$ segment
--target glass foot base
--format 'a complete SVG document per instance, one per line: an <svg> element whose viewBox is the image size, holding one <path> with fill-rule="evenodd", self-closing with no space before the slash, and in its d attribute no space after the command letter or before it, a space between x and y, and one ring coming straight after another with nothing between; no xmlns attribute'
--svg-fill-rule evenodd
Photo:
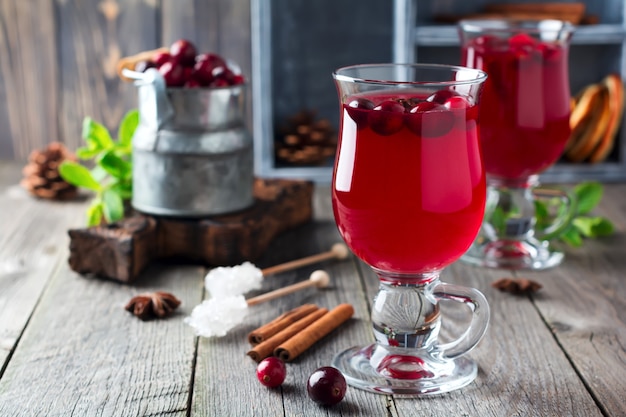
<svg viewBox="0 0 626 417"><path fill-rule="evenodd" d="M477 374L477 364L467 357L460 357L453 359L443 359L431 353L418 350L418 355L412 350L406 349L388 348L375 344L364 347L354 347L342 352L335 357L332 364L342 372L348 384L357 388L380 394L390 394L412 396L419 396L439 394L462 388L472 382Z"/></svg>
<svg viewBox="0 0 626 417"><path fill-rule="evenodd" d="M563 261L564 256L562 252L556 251L549 248L548 242L544 242L534 239L530 239L524 241L510 240L475 242L465 254L461 257L461 261L470 264L484 267L514 269L541 270L557 266Z"/></svg>

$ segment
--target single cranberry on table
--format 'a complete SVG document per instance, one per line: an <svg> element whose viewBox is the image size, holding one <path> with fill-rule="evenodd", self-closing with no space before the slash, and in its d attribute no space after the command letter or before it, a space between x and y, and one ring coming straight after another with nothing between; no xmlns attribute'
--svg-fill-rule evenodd
<svg viewBox="0 0 626 417"><path fill-rule="evenodd" d="M333 367L327 366L316 369L310 376L307 382L307 393L312 400L321 405L330 406L337 404L343 399L346 393L347 387L345 378L339 370Z"/></svg>
<svg viewBox="0 0 626 417"><path fill-rule="evenodd" d="M403 105L394 100L386 100L377 105L369 114L368 120L371 128L373 131L381 135L387 136L398 132L404 126L404 117L405 109Z"/></svg>
<svg viewBox="0 0 626 417"><path fill-rule="evenodd" d="M197 53L197 49L193 43L185 39L181 39L174 42L170 47L170 56L184 66L193 66L195 63Z"/></svg>
<svg viewBox="0 0 626 417"><path fill-rule="evenodd" d="M272 388L279 386L283 383L286 377L286 367L283 361L276 357L269 357L262 360L257 366L256 372L257 378L263 385Z"/></svg>

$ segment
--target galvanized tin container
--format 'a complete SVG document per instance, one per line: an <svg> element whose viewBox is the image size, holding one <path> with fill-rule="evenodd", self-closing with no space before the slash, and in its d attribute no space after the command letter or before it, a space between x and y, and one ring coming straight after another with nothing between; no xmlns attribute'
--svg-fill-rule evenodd
<svg viewBox="0 0 626 417"><path fill-rule="evenodd" d="M158 71L151 69L142 74L134 73L139 96L140 123L133 137L133 189L132 206L139 211L150 214L181 217L192 217L207 216L232 212L246 208L253 203L253 183L254 179L252 139L244 123L245 85L208 89L166 88L164 81Z"/></svg>

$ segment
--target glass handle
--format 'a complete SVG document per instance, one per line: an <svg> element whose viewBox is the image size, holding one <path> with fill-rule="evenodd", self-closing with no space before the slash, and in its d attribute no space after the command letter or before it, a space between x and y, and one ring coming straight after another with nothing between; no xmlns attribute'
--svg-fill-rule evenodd
<svg viewBox="0 0 626 417"><path fill-rule="evenodd" d="M490 311L488 303L484 295L476 289L447 283L440 283L435 286L432 294L437 301L444 300L449 300L462 303L466 305L471 309L472 317L470 325L459 338L446 344L440 345L438 349L442 352L443 356L447 358L454 358L462 355L468 352L476 346L483 336L488 326L490 315Z"/></svg>
<svg viewBox="0 0 626 417"><path fill-rule="evenodd" d="M562 233L570 225L576 214L577 208L577 200L575 194L559 189L548 189L538 188L533 190L534 197L554 199L558 199L561 201L563 209L558 212L552 223L540 231L536 230L536 237L541 240L548 240Z"/></svg>

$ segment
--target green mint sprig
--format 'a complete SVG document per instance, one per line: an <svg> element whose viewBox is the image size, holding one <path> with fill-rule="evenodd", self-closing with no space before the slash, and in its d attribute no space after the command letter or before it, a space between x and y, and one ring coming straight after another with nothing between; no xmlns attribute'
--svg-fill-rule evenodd
<svg viewBox="0 0 626 417"><path fill-rule="evenodd" d="M137 110L131 110L123 117L118 130L117 140L113 139L105 126L88 117L84 119L82 137L87 145L76 150L76 154L78 158L86 161L91 159L94 163L94 169L88 169L84 165L70 161L63 162L59 167L59 171L64 180L79 187L95 192L95 196L87 210L87 222L88 226L100 225L104 220L108 223L122 219L125 214L125 204L132 196L132 137L139 122L139 114Z"/></svg>
<svg viewBox="0 0 626 417"><path fill-rule="evenodd" d="M557 239L573 247L578 247L582 246L584 238L596 238L611 235L614 231L614 225L607 219L601 216L593 216L592 211L598 204L601 200L604 190L602 185L597 182L584 182L575 186L573 191L577 200L577 205L575 214L571 224L559 233L550 237L550 240ZM553 217L550 213L554 213L558 216L565 212L567 207L558 198L547 202L535 200L537 227L540 230L544 229L551 224Z"/></svg>

